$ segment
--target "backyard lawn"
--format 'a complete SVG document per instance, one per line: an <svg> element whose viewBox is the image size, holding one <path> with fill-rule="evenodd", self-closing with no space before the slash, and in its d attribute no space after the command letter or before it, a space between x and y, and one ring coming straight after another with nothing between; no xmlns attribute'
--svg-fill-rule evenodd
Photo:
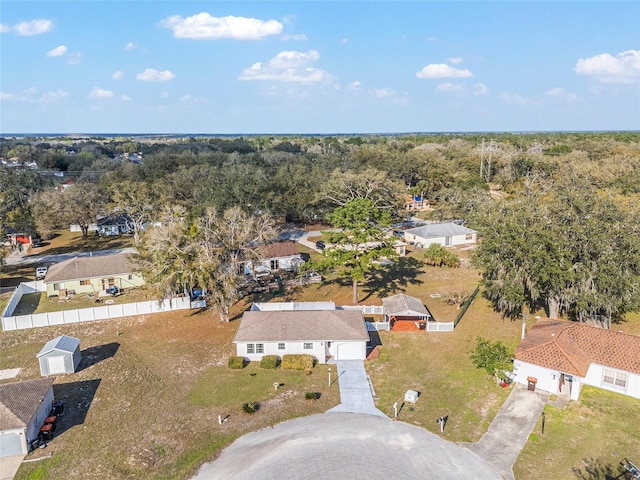
<svg viewBox="0 0 640 480"><path fill-rule="evenodd" d="M333 301L338 305L351 303L351 283L327 274L327 281L272 296L265 294L249 296L233 308L231 323L221 323L213 312L195 313L184 311L0 333L0 369L21 367L17 380L40 378L36 355L46 341L64 333L81 339L84 360L78 373L57 377L54 387L56 398L65 401L65 413L54 441L28 458L43 458L42 462L23 463L16 479L64 478L69 479L187 479L203 461L212 459L238 436L291 418L323 412L339 403L338 383L328 387L326 368L316 367L310 376L302 372L262 369L254 363L241 370L228 369L227 360L236 353L232 341L241 315L251 301ZM406 404L401 408L397 420L419 425L453 442L475 442L483 435L511 388L501 388L471 364L470 354L479 335L514 347L520 339L521 323L502 319L479 294L454 332L379 332L379 358L364 363L376 391L378 409L392 417L394 402L400 407L407 389L421 392L416 405ZM585 387L580 402L571 402L565 411L546 406L546 434L540 434L537 426L515 467L516 478L571 478L589 456L607 467L640 451L640 401ZM452 321L459 311L445 300L447 294L455 291L472 292L480 277L473 268L443 269L422 266L419 250L380 271L360 288L360 303L381 305L381 297L402 292L421 298L438 321ZM640 334L640 317L634 316L620 328ZM242 412L242 403L256 401L260 409L252 415ZM435 420L444 414L450 417L442 434ZM304 398L308 391L320 394L315 402ZM218 425L218 415L227 420Z"/></svg>

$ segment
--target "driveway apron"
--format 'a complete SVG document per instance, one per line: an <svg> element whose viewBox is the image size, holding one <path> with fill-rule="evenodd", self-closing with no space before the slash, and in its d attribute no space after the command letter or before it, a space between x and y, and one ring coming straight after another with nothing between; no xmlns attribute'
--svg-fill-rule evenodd
<svg viewBox="0 0 640 480"><path fill-rule="evenodd" d="M337 369L337 380L339 384L341 404L328 411L337 412L347 412L381 416L386 417L382 412L375 407L370 383L364 367L363 361L359 360L338 360L336 365Z"/></svg>
<svg viewBox="0 0 640 480"><path fill-rule="evenodd" d="M514 479L512 468L542 412L548 395L544 393L528 391L526 386L516 384L491 424L488 430L478 442L473 444L465 444L464 446L486 461L495 471L505 478L510 480Z"/></svg>

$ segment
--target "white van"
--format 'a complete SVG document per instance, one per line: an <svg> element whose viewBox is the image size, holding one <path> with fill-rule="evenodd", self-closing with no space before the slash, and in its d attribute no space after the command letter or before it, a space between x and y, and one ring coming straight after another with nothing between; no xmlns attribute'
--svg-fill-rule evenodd
<svg viewBox="0 0 640 480"><path fill-rule="evenodd" d="M37 267L36 270L36 279L41 279L45 278L47 273L48 269L47 267Z"/></svg>

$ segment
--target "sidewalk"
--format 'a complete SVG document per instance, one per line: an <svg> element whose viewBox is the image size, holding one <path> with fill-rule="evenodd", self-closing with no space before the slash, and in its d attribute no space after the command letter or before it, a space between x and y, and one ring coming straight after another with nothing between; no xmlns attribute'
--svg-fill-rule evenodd
<svg viewBox="0 0 640 480"><path fill-rule="evenodd" d="M469 444L461 444L484 460L499 474L504 478L510 480L514 479L512 468L542 412L548 397L548 393L528 391L525 385L516 384L491 424L488 430L477 443Z"/></svg>

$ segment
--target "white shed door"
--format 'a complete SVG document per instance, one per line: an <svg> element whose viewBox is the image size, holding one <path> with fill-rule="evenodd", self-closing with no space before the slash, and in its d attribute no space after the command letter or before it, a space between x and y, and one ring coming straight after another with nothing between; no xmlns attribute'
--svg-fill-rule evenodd
<svg viewBox="0 0 640 480"><path fill-rule="evenodd" d="M65 373L65 360L64 356L56 356L52 357L47 357L49 375Z"/></svg>
<svg viewBox="0 0 640 480"><path fill-rule="evenodd" d="M21 438L18 434L14 433L0 433L0 457L4 457L24 454L22 444Z"/></svg>

